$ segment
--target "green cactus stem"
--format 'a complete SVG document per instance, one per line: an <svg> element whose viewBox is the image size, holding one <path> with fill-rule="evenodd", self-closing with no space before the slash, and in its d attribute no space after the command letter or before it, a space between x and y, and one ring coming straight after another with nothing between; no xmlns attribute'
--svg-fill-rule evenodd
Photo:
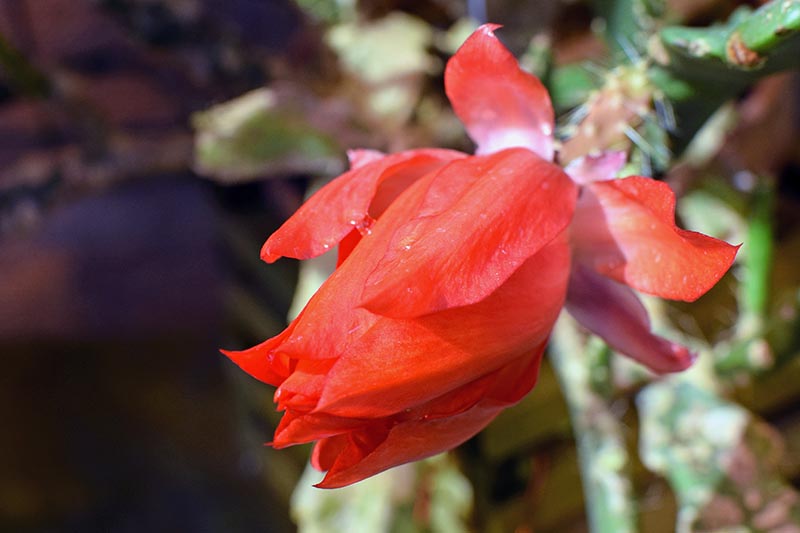
<svg viewBox="0 0 800 533"><path fill-rule="evenodd" d="M702 125L723 102L733 97L760 78L783 70L800 68L800 0L774 0L753 11L747 7L738 8L726 23L703 28L676 26L664 27L650 43L649 54L655 62L649 73L652 80L674 104L678 118L677 147L683 149Z"/></svg>
<svg viewBox="0 0 800 533"><path fill-rule="evenodd" d="M606 347L600 342L587 342L574 320L563 313L556 326L550 345L550 357L568 404L578 449L582 481L586 498L590 530L596 533L632 533L637 531L635 506L631 481L628 473L629 455L623 436L622 425L610 408L608 393L611 389Z"/></svg>
<svg viewBox="0 0 800 533"><path fill-rule="evenodd" d="M758 77L781 70L800 67L800 0L774 0L753 11L746 7L739 8L725 24L702 28L694 28L677 26L665 27L659 33L660 40L669 55L669 66L683 77L700 79L719 82L726 81L742 84L752 81Z"/></svg>
<svg viewBox="0 0 800 533"><path fill-rule="evenodd" d="M740 322L746 320L754 322L752 326L741 326L747 328L752 327L759 330L768 310L771 270L773 264L774 240L774 221L775 195L774 186L770 180L761 179L753 192L752 203L746 240L746 253L744 257L745 275L742 281L742 293L740 298L743 315Z"/></svg>

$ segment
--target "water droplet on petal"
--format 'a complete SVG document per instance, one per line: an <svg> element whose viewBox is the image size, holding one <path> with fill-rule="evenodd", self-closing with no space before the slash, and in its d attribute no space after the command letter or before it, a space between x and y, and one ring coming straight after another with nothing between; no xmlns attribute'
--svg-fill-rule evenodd
<svg viewBox="0 0 800 533"><path fill-rule="evenodd" d="M364 218L359 221L354 219L351 219L347 222L356 229L362 236L366 236L372 234L371 227L376 220L369 216L365 216Z"/></svg>

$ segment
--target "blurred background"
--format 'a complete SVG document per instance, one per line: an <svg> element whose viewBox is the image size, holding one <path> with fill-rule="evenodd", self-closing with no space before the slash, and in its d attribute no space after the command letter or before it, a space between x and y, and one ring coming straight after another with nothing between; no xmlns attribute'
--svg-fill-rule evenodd
<svg viewBox="0 0 800 533"><path fill-rule="evenodd" d="M309 453L305 448L277 451L264 447L277 420L268 386L257 383L218 353L218 348L244 348L275 334L285 325L298 277L313 287L326 265L302 271L289 259L267 267L257 257L262 242L299 206L307 192L345 169L345 149L363 147L392 151L425 145L472 150L442 91L444 61L482 19L506 25L500 35L527 68L541 75L553 94L566 154L608 148L629 150L633 170L666 179L681 196L684 226L745 244L738 267L698 304L655 307L656 323L712 355L702 381L678 383L667 393L588 339L593 389L610 419L626 477L619 498L637 502L632 513L640 531L674 531L679 509L688 531L720 531L734 523L749 531L800 532L800 331L797 311L800 280L800 101L798 18L788 17L758 48L732 41L718 54L717 33L695 33L716 22L733 27L766 2L723 0L606 1L314 0L0 0L0 455L0 532L266 532L309 531L586 531L599 515L586 512L570 415L576 408L561 392L558 363L545 366L535 392L455 454L401 469L356 492L303 490L291 498ZM694 442L685 428L715 428L741 427L730 442ZM586 142L587 123L602 133L600 145ZM637 104L610 112L618 99ZM693 469L699 463L714 464L714 472Z"/></svg>

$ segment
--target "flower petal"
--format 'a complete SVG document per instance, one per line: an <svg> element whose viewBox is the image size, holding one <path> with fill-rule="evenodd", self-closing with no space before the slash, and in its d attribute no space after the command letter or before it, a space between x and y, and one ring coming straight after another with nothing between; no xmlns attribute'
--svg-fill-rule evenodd
<svg viewBox="0 0 800 533"><path fill-rule="evenodd" d="M546 341L563 304L569 269L569 251L564 234L527 261L496 291L479 303L428 315L415 319L393 319L380 317L367 332L351 336L351 340L342 346L342 353L328 374L320 400L315 411L339 416L371 418L390 415L421 404L489 374L518 359L527 357Z"/></svg>
<svg viewBox="0 0 800 533"><path fill-rule="evenodd" d="M247 373L257 379L277 387L290 376L292 370L290 358L282 354L276 354L275 349L283 343L290 337L296 325L302 316L302 311L295 320L291 322L287 328L279 334L249 349L239 351L219 350Z"/></svg>
<svg viewBox="0 0 800 533"><path fill-rule="evenodd" d="M407 223L422 201L435 175L429 174L413 184L397 198L374 225L350 251L348 256L310 299L302 313L292 324L293 330L275 350L296 359L328 359L338 357L345 349L348 340L364 334L380 317L359 306L366 279L383 256L389 241L397 227Z"/></svg>
<svg viewBox="0 0 800 533"><path fill-rule="evenodd" d="M542 359L547 345L547 340L537 347L533 348L529 354L507 365L499 371L494 387L487 392L485 400L494 402L498 405L510 406L515 404L531 391L538 379Z"/></svg>
<svg viewBox="0 0 800 533"><path fill-rule="evenodd" d="M332 437L322 439L318 441L314 447L311 457L311 463L314 468L320 471L328 471L348 446L349 440L347 435L337 435Z"/></svg>
<svg viewBox="0 0 800 533"><path fill-rule="evenodd" d="M734 260L738 247L699 233L683 230L676 226L674 221L675 195L665 183L642 177L633 176L628 178L585 184L577 205L572 226L572 238L577 261L590 266L600 273L627 284L643 292L670 299L694 301L710 289L726 272Z"/></svg>
<svg viewBox="0 0 800 533"><path fill-rule="evenodd" d="M359 231L354 229L349 232L339 243L337 261L336 267L338 268L352 252L360 241L362 237Z"/></svg>
<svg viewBox="0 0 800 533"><path fill-rule="evenodd" d="M274 441L270 444L277 449L324 439L359 429L374 421L332 416L324 413L300 413L288 410L283 416L275 432Z"/></svg>
<svg viewBox="0 0 800 533"><path fill-rule="evenodd" d="M565 168L565 172L578 184L585 184L597 181L609 180L615 178L617 174L625 165L627 158L626 152L622 151L610 151L595 155L590 155L582 156L570 162Z"/></svg>
<svg viewBox="0 0 800 533"><path fill-rule="evenodd" d="M279 410L290 409L310 411L316 404L323 390L327 375L334 363L335 359L304 359L293 361L291 374L280 385L275 392L274 400Z"/></svg>
<svg viewBox="0 0 800 533"><path fill-rule="evenodd" d="M406 183L437 169L451 161L466 156L456 151L434 149L422 149L408 151L381 157L370 151L353 152L354 168L330 182L315 194L266 241L261 251L262 260L273 262L281 257L291 257L299 259L307 259L323 254L332 248L367 217L370 205L382 181L402 176Z"/></svg>
<svg viewBox="0 0 800 533"><path fill-rule="evenodd" d="M450 308L473 304L485 298L505 282L517 268L559 234L569 223L575 200L575 188L572 182L559 168L524 149L509 149L495 154L456 161L445 167L437 174L414 218L396 230L384 255L368 279L364 290L362 305L370 311L386 316L410 318Z"/></svg>
<svg viewBox="0 0 800 533"><path fill-rule="evenodd" d="M220 350L220 352L229 358L247 373L259 380L274 386L278 385L286 379L290 373L288 369L288 358L277 357L272 355L269 346L271 339L266 342L246 350L238 351Z"/></svg>
<svg viewBox="0 0 800 533"><path fill-rule="evenodd" d="M445 75L446 92L457 115L465 125L470 136L478 146L476 154L486 154L512 147L526 147L550 162L553 158L553 137L554 113L548 93L538 78L520 69L517 61L492 32L500 26L486 23L476 30L465 42L447 64Z"/></svg>
<svg viewBox="0 0 800 533"><path fill-rule="evenodd" d="M347 155L350 166L350 170L354 170L365 165L379 160L387 156L384 153L376 150L368 149L353 149L347 151Z"/></svg>
<svg viewBox="0 0 800 533"><path fill-rule="evenodd" d="M467 440L486 426L503 408L495 405L486 405L482 402L457 416L435 419L416 418L393 425L387 432L384 428L374 429L367 429L349 434L347 446L342 447L334 463L330 464L331 454L323 454L324 448L318 455L317 463L322 467L331 465L323 481L315 486L322 488L336 488L346 486L398 465L425 458L455 447Z"/></svg>
<svg viewBox="0 0 800 533"><path fill-rule="evenodd" d="M632 358L658 373L676 372L684 370L692 364L695 358L694 354L685 347L654 335L650 331L650 323L646 310L632 290L627 287L602 276L581 265L575 265L570 280L566 308L572 316L588 329L604 339L611 348Z"/></svg>
<svg viewBox="0 0 800 533"><path fill-rule="evenodd" d="M392 418L381 419L348 435L338 435L318 443L312 456L313 464L328 473L318 488L335 488L351 484L398 465L431 456L453 448L475 435L505 408L519 401L535 384L545 342L525 356L491 375L464 386L460 389ZM463 402L475 402L474 388L478 388L484 397L471 405Z"/></svg>

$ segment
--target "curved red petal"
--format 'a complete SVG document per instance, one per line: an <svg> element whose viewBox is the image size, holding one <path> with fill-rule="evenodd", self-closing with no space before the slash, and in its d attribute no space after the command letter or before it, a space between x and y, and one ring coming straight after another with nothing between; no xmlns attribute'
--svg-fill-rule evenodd
<svg viewBox="0 0 800 533"><path fill-rule="evenodd" d="M368 149L354 149L346 151L351 170L353 170L386 157L384 153L376 150Z"/></svg>
<svg viewBox="0 0 800 533"><path fill-rule="evenodd" d="M271 341L266 341L265 343L246 350L238 351L220 350L221 353L229 358L247 373L259 380L272 385L276 386L283 382L288 376L290 372L288 368L288 358L284 358L272 355L270 347L264 346Z"/></svg>
<svg viewBox="0 0 800 533"><path fill-rule="evenodd" d="M538 347L534 347L529 353L509 364L499 371L497 378L493 387L487 392L485 401L493 401L498 405L507 407L515 404L531 391L538 379L542 359L548 342L544 341Z"/></svg>
<svg viewBox="0 0 800 533"><path fill-rule="evenodd" d="M502 407L481 403L456 416L434 419L417 418L401 422L391 427L388 431L366 429L359 433L350 434L348 445L342 449L333 464L323 462L320 466L331 465L324 479L316 486L320 488L339 488L359 481L395 466L409 462L422 459L456 447L480 431L501 411Z"/></svg>
<svg viewBox="0 0 800 533"><path fill-rule="evenodd" d="M342 455L348 444L349 440L347 435L337 435L332 437L326 438L318 441L314 447L311 457L311 463L314 468L321 471L327 471L332 467L338 457Z"/></svg>
<svg viewBox="0 0 800 533"><path fill-rule="evenodd" d="M554 113L548 93L538 78L520 69L517 61L492 32L500 26L487 24L477 29L465 42L447 64L445 75L445 88L454 110L478 146L476 154L486 154L512 147L526 147L550 162L553 157L553 137Z"/></svg>
<svg viewBox="0 0 800 533"><path fill-rule="evenodd" d="M276 353L276 349L284 343L292 334L295 327L302 316L302 312L289 325L284 331L254 347L239 351L219 350L247 373L255 378L272 385L278 386L290 376L292 370L290 360L286 355Z"/></svg>
<svg viewBox="0 0 800 533"><path fill-rule="evenodd" d="M456 161L445 167L437 174L414 218L396 230L384 255L367 280L362 303L366 309L385 316L409 318L479 302L503 284L519 266L554 238L569 224L574 205L576 192L572 181L559 168L524 149L509 149L495 154Z"/></svg>
<svg viewBox="0 0 800 533"><path fill-rule="evenodd" d="M296 359L327 359L338 357L343 351L349 339L362 335L380 318L376 315L359 306L362 292L367 278L384 254L389 241L396 228L408 222L423 200L434 175L430 174L410 186L389 208L372 227L370 233L364 235L348 256L310 299L303 312L303 316L295 320L293 332L280 347L282 352Z"/></svg>
<svg viewBox="0 0 800 533"><path fill-rule="evenodd" d="M291 374L283 381L275 392L274 400L277 404L279 410L290 409L311 410L316 404L324 388L327 374L335 363L335 359L302 359L294 362Z"/></svg>
<svg viewBox="0 0 800 533"><path fill-rule="evenodd" d="M276 430L272 444L273 448L282 448L328 438L353 431L365 426L374 421L332 416L322 413L300 413L288 410L283 416Z"/></svg>
<svg viewBox="0 0 800 533"><path fill-rule="evenodd" d="M343 346L341 355L329 373L316 411L342 416L359 417L376 417L387 416L424 403L493 372L516 360L532 353L546 341L563 304L569 269L569 249L563 236L554 241L527 261L499 289L477 304L440 312L414 319L393 319L382 317L365 332L356 334Z"/></svg>
<svg viewBox="0 0 800 533"><path fill-rule="evenodd" d="M325 478L317 487L334 488L351 484L398 465L431 456L459 445L480 431L502 410L520 400L535 384L545 343L543 343L526 356L489 375L467 384L441 397L391 418L380 419L348 434L340 434L317 443L312 458L312 465L321 470L329 470Z"/></svg>
<svg viewBox="0 0 800 533"><path fill-rule="evenodd" d="M332 248L367 217L370 205L381 182L401 174L410 182L448 163L465 155L455 151L435 149L422 149L408 151L381 157L371 152L356 152L353 156L356 167L333 180L315 194L266 241L261 251L262 260L273 262L281 257L291 257L299 259L307 259L323 254Z"/></svg>
<svg viewBox="0 0 800 533"><path fill-rule="evenodd" d="M528 355L499 370L481 378L443 396L416 408L403 411L397 416L378 421L363 420L361 428L356 429L354 433L369 431L374 435L384 438L389 436L386 428L398 423L430 423L438 419L455 417L473 410L477 405L482 410L498 411L515 403L531 390L536 381L545 344L541 344ZM333 467L339 455L344 454L348 441L348 436L339 431L336 435L323 438L317 443L312 456L312 463L318 470L327 470ZM322 420L321 428L314 428L315 433L320 435L339 424L346 425L349 419L341 419L338 423L336 417ZM362 447L358 456L359 460L369 455L373 450L366 450ZM374 440L380 445L383 438L379 438ZM352 456L347 464L354 464ZM314 416L308 414L308 420ZM346 465L340 464L340 469Z"/></svg>
<svg viewBox="0 0 800 533"><path fill-rule="evenodd" d="M710 289L724 274L733 262L738 248L712 237L678 228L674 221L675 195L665 183L642 177L633 176L623 179L591 183L584 186L576 208L572 226L572 239L577 261L590 266L600 273L627 284L643 292L670 299L694 301Z"/></svg>
<svg viewBox="0 0 800 533"><path fill-rule="evenodd" d="M687 348L652 334L648 315L644 307L631 289L602 276L587 268L580 265L575 265L570 280L566 308L575 319L588 329L602 338L615 350L641 363L656 373L678 372L686 369L693 363L695 356Z"/></svg>
<svg viewBox="0 0 800 533"><path fill-rule="evenodd" d="M337 261L337 268L346 260L360 241L362 237L359 231L354 229L349 232L339 243Z"/></svg>

